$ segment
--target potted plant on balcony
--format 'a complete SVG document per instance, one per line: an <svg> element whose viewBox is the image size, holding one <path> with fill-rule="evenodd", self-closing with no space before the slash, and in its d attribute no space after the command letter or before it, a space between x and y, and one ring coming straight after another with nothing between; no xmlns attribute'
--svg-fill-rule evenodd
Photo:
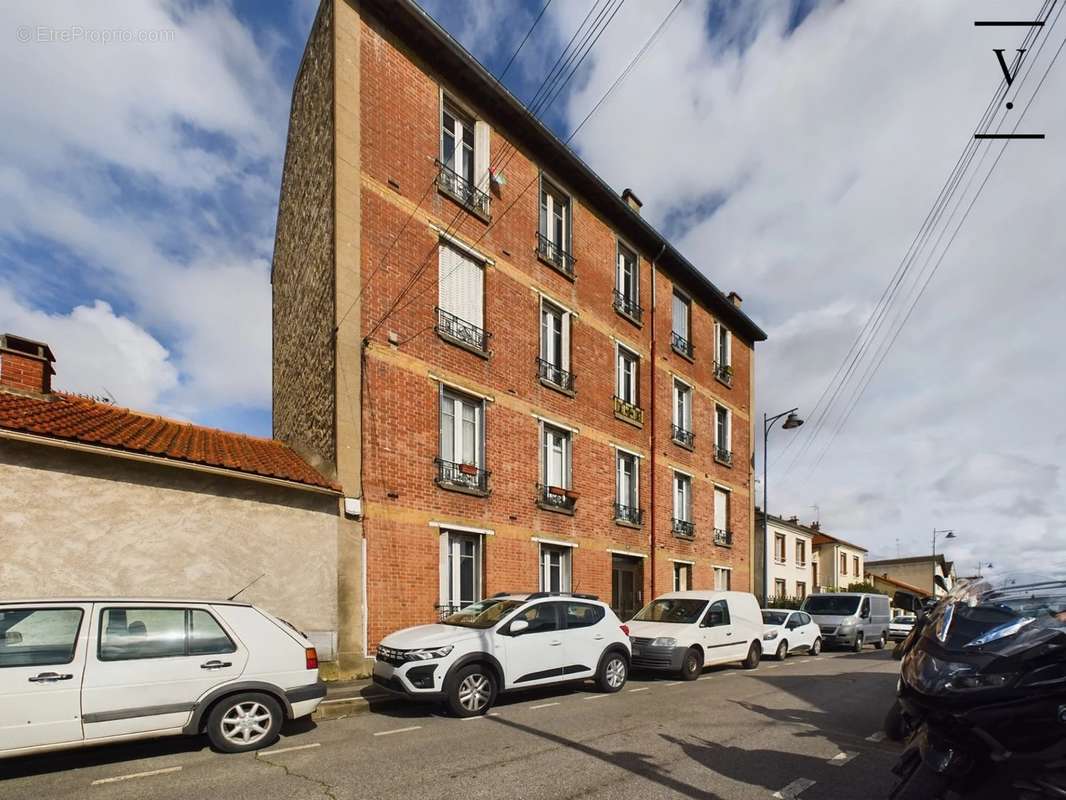
<svg viewBox="0 0 1066 800"><path fill-rule="evenodd" d="M562 487L556 486L548 486L548 493L554 496L562 497L566 496L567 490Z"/></svg>
<svg viewBox="0 0 1066 800"><path fill-rule="evenodd" d="M579 497L579 493L577 491L570 489L566 489L565 494L566 498L572 501L576 501Z"/></svg>
<svg viewBox="0 0 1066 800"><path fill-rule="evenodd" d="M478 468L472 464L464 463L459 465L459 470L461 474L468 476L474 476L478 473Z"/></svg>

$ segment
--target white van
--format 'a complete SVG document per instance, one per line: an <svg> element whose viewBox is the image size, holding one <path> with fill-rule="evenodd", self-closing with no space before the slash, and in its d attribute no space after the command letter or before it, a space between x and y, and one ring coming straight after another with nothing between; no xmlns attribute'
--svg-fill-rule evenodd
<svg viewBox="0 0 1066 800"><path fill-rule="evenodd" d="M889 638L890 612L889 598L883 595L862 593L840 592L807 595L801 606L801 610L809 614L819 626L825 647L844 646L856 652L861 652L865 644L872 644L878 649L883 649Z"/></svg>
<svg viewBox="0 0 1066 800"><path fill-rule="evenodd" d="M206 732L215 748L224 752L243 752L267 746L277 740L283 721L311 714L325 695L325 686L318 679L317 652L310 642L292 626L249 604L197 600L53 599L34 601L0 602L0 758L96 744L181 734L194 735Z"/></svg>
<svg viewBox="0 0 1066 800"><path fill-rule="evenodd" d="M685 680L696 680L704 667L720 663L739 662L747 669L755 669L760 662L764 626L758 602L752 594L727 591L680 591L663 595L645 606L629 623L633 667L676 672Z"/></svg>

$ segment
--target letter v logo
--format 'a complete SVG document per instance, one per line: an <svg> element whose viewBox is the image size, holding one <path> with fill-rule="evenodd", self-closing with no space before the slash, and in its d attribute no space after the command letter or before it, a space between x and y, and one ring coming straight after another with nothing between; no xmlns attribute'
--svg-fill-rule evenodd
<svg viewBox="0 0 1066 800"><path fill-rule="evenodd" d="M1018 62L1012 75L1004 57L1005 48L993 49L996 54L1008 87L1012 85L1013 81L1016 76L1026 49L1018 49Z"/></svg>

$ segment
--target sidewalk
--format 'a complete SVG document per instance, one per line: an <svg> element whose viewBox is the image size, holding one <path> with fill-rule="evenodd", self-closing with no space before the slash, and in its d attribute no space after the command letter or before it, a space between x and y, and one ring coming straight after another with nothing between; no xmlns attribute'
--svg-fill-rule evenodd
<svg viewBox="0 0 1066 800"><path fill-rule="evenodd" d="M328 682L326 696L313 715L314 720L332 720L364 713L368 713L378 707L402 702L402 699L390 694L375 686L370 679Z"/></svg>

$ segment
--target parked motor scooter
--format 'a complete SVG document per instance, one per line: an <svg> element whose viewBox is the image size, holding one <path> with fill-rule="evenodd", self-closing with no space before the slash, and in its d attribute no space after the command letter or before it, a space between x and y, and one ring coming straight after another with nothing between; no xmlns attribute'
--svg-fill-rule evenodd
<svg viewBox="0 0 1066 800"><path fill-rule="evenodd" d="M915 614L916 621L909 634L895 645L892 655L895 660L902 660L920 638L929 614L938 603L934 597L918 598L906 592L897 592L893 599L893 605L898 608L903 608ZM887 738L892 741L904 741L914 730L913 721L907 717L897 696L886 715L883 724L883 729Z"/></svg>

